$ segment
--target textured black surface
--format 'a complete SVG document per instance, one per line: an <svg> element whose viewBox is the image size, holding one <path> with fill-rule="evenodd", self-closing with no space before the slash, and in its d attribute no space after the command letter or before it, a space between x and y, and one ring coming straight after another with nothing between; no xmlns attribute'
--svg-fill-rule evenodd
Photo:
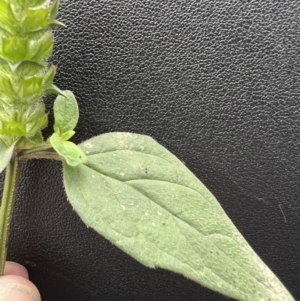
<svg viewBox="0 0 300 301"><path fill-rule="evenodd" d="M175 154L210 188L246 239L295 296L300 301L300 153L300 76L300 1L245 1L117 0L62 0L59 19L68 26L56 32L56 52L52 60L58 67L56 83L60 88L73 90L80 104L81 116L74 141L79 142L101 133L111 131L129 131L151 135ZM25 165L20 191L25 197L18 199L11 238L9 258L27 265L33 280L41 291L44 301L122 301L174 301L223 301L229 299L206 289L182 277L163 270L150 270L140 265L83 225L66 200L61 182L61 166L57 162L35 161Z"/></svg>

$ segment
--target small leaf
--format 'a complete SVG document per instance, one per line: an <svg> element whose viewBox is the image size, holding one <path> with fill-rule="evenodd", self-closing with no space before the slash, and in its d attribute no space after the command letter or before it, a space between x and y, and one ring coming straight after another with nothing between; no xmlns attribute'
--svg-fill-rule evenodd
<svg viewBox="0 0 300 301"><path fill-rule="evenodd" d="M35 146L39 146L43 144L44 141L41 131L39 131L32 137L28 138L28 140L30 140Z"/></svg>
<svg viewBox="0 0 300 301"><path fill-rule="evenodd" d="M33 76L37 74L42 74L42 73L45 68L45 67L43 64L42 67L39 63L31 61L22 61L17 67L14 72L15 72L16 76L19 77L24 78Z"/></svg>
<svg viewBox="0 0 300 301"><path fill-rule="evenodd" d="M53 39L51 40L45 41L41 46L38 51L33 58L35 60L39 62L43 61L44 60L51 55L52 55L54 42Z"/></svg>
<svg viewBox="0 0 300 301"><path fill-rule="evenodd" d="M52 86L45 90L46 95L47 94L51 94L65 96L63 91L58 88L58 87L54 85L50 85Z"/></svg>
<svg viewBox="0 0 300 301"><path fill-rule="evenodd" d="M23 118L22 121L26 122L24 123L29 123L42 117L45 115L46 115L45 110L45 104L41 102L40 102L34 106L32 106L26 110L27 111L23 114Z"/></svg>
<svg viewBox="0 0 300 301"><path fill-rule="evenodd" d="M40 8L38 9L28 9L26 13L26 17L25 18L22 25L22 30L26 32L32 32L44 29L48 26L49 10L49 8Z"/></svg>
<svg viewBox="0 0 300 301"><path fill-rule="evenodd" d="M51 22L55 21L55 20L58 10L60 2L59 0L54 0L53 4L52 4L49 17L49 21Z"/></svg>
<svg viewBox="0 0 300 301"><path fill-rule="evenodd" d="M0 18L1 26L5 25L9 28L11 25L11 23L8 15L8 11L10 6L10 4L3 1L0 1Z"/></svg>
<svg viewBox="0 0 300 301"><path fill-rule="evenodd" d="M51 144L54 149L59 155L65 159L67 164L74 167L80 164L86 163L87 161L86 155L84 153L78 146L71 142L62 140L57 133L54 133L49 139Z"/></svg>
<svg viewBox="0 0 300 301"><path fill-rule="evenodd" d="M21 98L25 98L36 95L42 95L43 90L42 87L42 83L43 79L42 77L38 77L34 76L23 80L21 83L21 85L19 91L19 95Z"/></svg>
<svg viewBox="0 0 300 301"><path fill-rule="evenodd" d="M48 123L48 116L45 112L41 117L38 117L30 122L27 122L26 125L26 135L29 136L33 136L39 131L47 127Z"/></svg>
<svg viewBox="0 0 300 301"><path fill-rule="evenodd" d="M62 140L65 141L69 140L70 138L74 136L75 132L76 131L70 130L72 131L68 131L62 134L61 137Z"/></svg>
<svg viewBox="0 0 300 301"><path fill-rule="evenodd" d="M29 41L29 50L30 48L29 58L34 61L39 63L43 63L46 59L48 57L52 54L53 50L53 46L54 42L53 37L51 31L48 31L38 40L33 39Z"/></svg>
<svg viewBox="0 0 300 301"><path fill-rule="evenodd" d="M7 146L1 138L0 139L0 173L5 169L9 162L12 156L15 145L17 141L13 143L10 147L7 147Z"/></svg>
<svg viewBox="0 0 300 301"><path fill-rule="evenodd" d="M16 148L18 150L31 149L29 148L37 147L43 145L44 141L41 132L37 132L33 137L28 138L24 137L20 138L20 139L16 145L15 149Z"/></svg>
<svg viewBox="0 0 300 301"><path fill-rule="evenodd" d="M44 89L48 89L52 86L54 77L56 73L56 69L57 69L53 64L45 74L43 77L43 87Z"/></svg>
<svg viewBox="0 0 300 301"><path fill-rule="evenodd" d="M25 60L28 56L28 42L26 38L11 37L9 38L2 37L2 48L0 51L0 55L4 58L15 64L21 62L19 61Z"/></svg>
<svg viewBox="0 0 300 301"><path fill-rule="evenodd" d="M79 112L77 102L73 93L72 92L67 90L68 91L64 91L65 98L64 96L58 96L55 101L53 111L54 109L54 119L55 117L54 129L58 134L62 134L69 131L73 130L75 128L78 121L79 116Z"/></svg>
<svg viewBox="0 0 300 301"><path fill-rule="evenodd" d="M64 183L69 201L85 223L140 262L149 267L160 267L177 272L211 289L236 299L247 301L259 300L270 301L293 301L292 297L276 277L255 253L235 227L212 194L208 190L178 159L150 137L127 133L109 133L92 138L79 146L88 156L88 163L74 167L64 164Z"/></svg>
<svg viewBox="0 0 300 301"><path fill-rule="evenodd" d="M0 134L5 136L12 137L21 137L26 135L26 124L16 122L12 120L10 121L2 121L2 127L0 130Z"/></svg>
<svg viewBox="0 0 300 301"><path fill-rule="evenodd" d="M67 26L63 23L56 20L55 20L51 22L50 22L48 27L51 29L54 29L62 27L66 27Z"/></svg>
<svg viewBox="0 0 300 301"><path fill-rule="evenodd" d="M13 25L15 22L16 21L13 14L11 4L9 3L5 3L4 1L0 1L0 27L11 34L14 34Z"/></svg>
<svg viewBox="0 0 300 301"><path fill-rule="evenodd" d="M10 76L0 75L0 93L3 93L10 96L14 94L15 93L12 82L12 78Z"/></svg>

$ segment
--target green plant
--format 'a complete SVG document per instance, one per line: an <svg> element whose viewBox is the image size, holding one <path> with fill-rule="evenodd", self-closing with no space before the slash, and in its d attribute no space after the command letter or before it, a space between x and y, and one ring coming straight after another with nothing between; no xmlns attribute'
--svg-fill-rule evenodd
<svg viewBox="0 0 300 301"><path fill-rule="evenodd" d="M64 183L69 201L85 223L143 264L149 267L160 267L177 272L209 288L239 300L271 300L290 301L294 299L275 276L253 251L226 215L217 201L202 183L173 155L150 137L129 133L109 133L95 137L77 146L68 140L75 134L74 130L79 117L77 102L72 92L60 90L52 84L57 68L48 65L47 58L52 54L53 44L51 29L63 25L55 20L59 4L58 0L49 3L44 0L0 0L0 173L6 168L5 181L0 212L0 276L3 273L9 230L22 164L31 159L48 158L62 161L64 173ZM42 97L50 93L58 94L53 109L55 118L54 133L45 141L40 131L47 126L48 120Z"/></svg>

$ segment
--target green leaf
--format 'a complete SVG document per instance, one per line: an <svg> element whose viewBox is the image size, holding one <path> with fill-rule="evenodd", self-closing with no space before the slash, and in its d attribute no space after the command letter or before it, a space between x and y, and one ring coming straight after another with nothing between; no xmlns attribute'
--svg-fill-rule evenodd
<svg viewBox="0 0 300 301"><path fill-rule="evenodd" d="M51 94L65 96L63 91L58 88L58 87L54 85L50 85L52 86L45 90L46 95L47 94Z"/></svg>
<svg viewBox="0 0 300 301"><path fill-rule="evenodd" d="M1 26L5 25L9 28L11 25L10 18L9 20L8 10L10 9L10 5L11 4L0 1L0 18Z"/></svg>
<svg viewBox="0 0 300 301"><path fill-rule="evenodd" d="M28 42L26 38L11 37L9 38L2 37L2 48L0 51L0 55L4 58L15 64L20 62L21 61L26 59L28 55Z"/></svg>
<svg viewBox="0 0 300 301"><path fill-rule="evenodd" d="M10 76L0 75L0 93L3 93L10 96L14 94L15 93L14 88L12 82L12 78Z"/></svg>
<svg viewBox="0 0 300 301"><path fill-rule="evenodd" d="M34 76L23 80L21 83L19 91L19 96L22 98L26 98L32 96L38 95L42 95L43 90L42 85L43 78L42 77L38 77Z"/></svg>
<svg viewBox="0 0 300 301"><path fill-rule="evenodd" d="M55 101L53 111L54 109L54 116L55 120L54 127L54 131L60 135L66 132L71 131L76 127L78 120L79 116L79 112L77 102L74 94L70 91L67 90L63 92L65 96L58 96Z"/></svg>
<svg viewBox="0 0 300 301"><path fill-rule="evenodd" d="M66 27L67 26L63 23L56 20L53 21L49 23L49 27L50 29L54 29L62 27Z"/></svg>
<svg viewBox="0 0 300 301"><path fill-rule="evenodd" d="M51 144L54 149L60 156L64 158L67 164L73 167L87 162L87 159L85 154L84 153L78 146L71 142L67 141L63 141L60 136L56 133L54 133L49 139Z"/></svg>
<svg viewBox="0 0 300 301"><path fill-rule="evenodd" d="M42 145L44 141L41 131L37 132L33 137L27 139L30 140L35 146L39 146Z"/></svg>
<svg viewBox="0 0 300 301"><path fill-rule="evenodd" d="M35 147L37 147L43 145L44 141L43 142L43 137L41 133L42 132L38 132L32 137L28 138L24 137L20 138L20 139L17 144L16 147L17 150L21 150L28 149Z"/></svg>
<svg viewBox="0 0 300 301"><path fill-rule="evenodd" d="M5 169L10 160L12 156L15 145L17 141L13 143L10 147L7 147L7 146L1 138L0 139L0 173Z"/></svg>
<svg viewBox="0 0 300 301"><path fill-rule="evenodd" d="M54 0L53 4L52 4L49 16L49 21L51 22L55 21L55 19L57 15L58 10L60 2L59 0Z"/></svg>
<svg viewBox="0 0 300 301"><path fill-rule="evenodd" d="M37 9L35 8L33 9L27 9L26 14L26 16L22 24L22 30L25 32L32 32L44 29L48 26L48 21L50 10L49 8L41 8Z"/></svg>
<svg viewBox="0 0 300 301"><path fill-rule="evenodd" d="M30 61L22 61L21 63L17 65L17 68L15 68L14 72L16 75L16 77L19 77L24 78L34 76L38 74L43 75L44 72L43 71L45 68L45 66L40 64L36 62Z"/></svg>
<svg viewBox="0 0 300 301"><path fill-rule="evenodd" d="M56 69L57 69L53 64L45 74L43 77L43 88L46 89L52 88L51 87L53 83L53 80L56 73Z"/></svg>
<svg viewBox="0 0 300 301"><path fill-rule="evenodd" d="M85 223L137 260L147 266L165 268L181 274L211 289L236 299L247 301L259 300L272 301L290 301L294 300L281 283L250 247L225 213L215 198L201 182L173 155L151 138L146 136L127 133L109 133L92 138L79 146L87 154L88 160L86 164L73 167L64 164L64 183L69 201Z"/></svg>
<svg viewBox="0 0 300 301"><path fill-rule="evenodd" d="M33 106L29 107L23 115L22 117L23 117L22 121L25 123L30 123L39 119L47 115L45 112L45 104L41 102Z"/></svg>
<svg viewBox="0 0 300 301"><path fill-rule="evenodd" d="M74 137L75 131L71 130L72 131L68 131L62 134L61 137L62 140L65 141L69 140L73 135Z"/></svg>
<svg viewBox="0 0 300 301"><path fill-rule="evenodd" d="M21 137L26 135L26 126L25 124L16 122L16 121L11 120L9 121L2 121L2 127L0 130L0 134L5 136L12 137Z"/></svg>
<svg viewBox="0 0 300 301"><path fill-rule="evenodd" d="M29 59L39 63L44 63L47 57L48 57L52 54L53 50L53 46L54 42L53 37L51 31L48 31L38 40L33 39L29 41L29 46L30 44L29 51Z"/></svg>
<svg viewBox="0 0 300 301"><path fill-rule="evenodd" d="M43 115L39 117L37 115L36 119L34 119L31 121L26 123L26 132L27 136L33 136L39 131L45 128L48 124L48 116L45 112Z"/></svg>
<svg viewBox="0 0 300 301"><path fill-rule="evenodd" d="M12 11L12 8L10 3L5 3L4 1L0 1L0 27L11 34L14 34L14 31L12 27L16 20L15 21L14 15Z"/></svg>

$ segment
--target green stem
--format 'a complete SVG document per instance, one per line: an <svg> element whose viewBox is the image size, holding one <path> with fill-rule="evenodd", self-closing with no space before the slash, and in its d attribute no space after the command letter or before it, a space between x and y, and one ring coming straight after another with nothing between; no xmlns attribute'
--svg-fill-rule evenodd
<svg viewBox="0 0 300 301"><path fill-rule="evenodd" d="M4 271L4 267L6 259L8 242L10 227L11 222L13 214L13 210L16 196L17 188L21 170L21 165L17 159L12 158L7 167L6 168L4 187L3 192L0 213L0 276L2 276Z"/></svg>
<svg viewBox="0 0 300 301"><path fill-rule="evenodd" d="M53 151L48 151L50 152L44 151L46 152L40 151L42 152L36 152L23 155L18 156L20 162L22 163L28 161L26 160L37 159L50 159L60 161L64 160L57 154L57 153Z"/></svg>
<svg viewBox="0 0 300 301"><path fill-rule="evenodd" d="M19 154L21 155L25 155L34 153L44 151L52 148L52 145L50 144L44 144L44 145L37 147L26 150L24 150Z"/></svg>

